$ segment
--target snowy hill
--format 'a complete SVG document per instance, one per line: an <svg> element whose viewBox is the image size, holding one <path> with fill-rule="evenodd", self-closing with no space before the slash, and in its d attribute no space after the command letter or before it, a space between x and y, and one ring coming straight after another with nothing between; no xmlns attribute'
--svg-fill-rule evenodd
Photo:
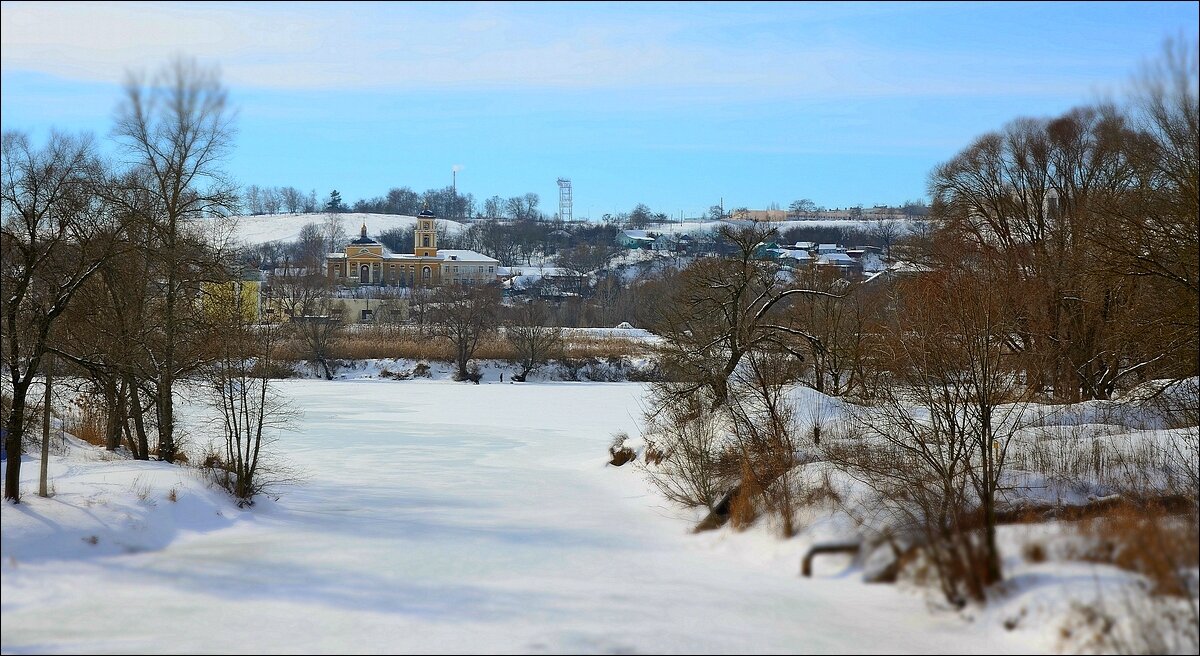
<svg viewBox="0 0 1200 656"><path fill-rule="evenodd" d="M248 245L252 245L275 241L294 241L298 239L302 228L308 223L323 223L330 215L323 213L312 214L273 214L236 217L238 221L237 233L239 240ZM356 236L365 222L369 236L374 236L388 230L410 228L417 222L416 216L366 213L343 213L338 216L347 235ZM466 225L453 221L438 219L437 223L453 235L466 230Z"/></svg>
<svg viewBox="0 0 1200 656"><path fill-rule="evenodd" d="M843 229L861 232L869 232L879 221L875 219L807 219L799 220L777 221L769 224L782 232L795 228L828 228ZM689 221L685 223L663 223L646 225L646 231L664 234L701 234L714 233L723 226L732 226L745 225L747 222L733 221ZM900 225L904 230L911 231L919 222L905 219L885 219L886 221Z"/></svg>

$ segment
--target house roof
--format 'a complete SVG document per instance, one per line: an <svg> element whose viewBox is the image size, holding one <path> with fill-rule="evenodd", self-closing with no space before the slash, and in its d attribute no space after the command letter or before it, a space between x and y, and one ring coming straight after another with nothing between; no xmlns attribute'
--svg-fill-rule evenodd
<svg viewBox="0 0 1200 656"><path fill-rule="evenodd" d="M863 281L865 284L877 279L884 279L900 275L909 275L923 273L931 271L929 267L923 265L902 261L897 261L883 270L874 273Z"/></svg>
<svg viewBox="0 0 1200 656"><path fill-rule="evenodd" d="M850 257L843 253L829 253L821 255L818 261L818 264L824 264L842 266L854 265L855 261Z"/></svg>
<svg viewBox="0 0 1200 656"><path fill-rule="evenodd" d="M440 250L436 252L437 257L445 261L452 261L473 263L498 265L500 261L472 250L450 249L448 250Z"/></svg>

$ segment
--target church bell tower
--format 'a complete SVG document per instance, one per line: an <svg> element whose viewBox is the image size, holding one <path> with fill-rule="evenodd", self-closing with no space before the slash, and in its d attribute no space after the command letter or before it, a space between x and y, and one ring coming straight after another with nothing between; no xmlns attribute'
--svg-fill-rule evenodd
<svg viewBox="0 0 1200 656"><path fill-rule="evenodd" d="M437 241L435 215L426 207L420 212L414 232L414 255L421 257L435 257L437 250Z"/></svg>

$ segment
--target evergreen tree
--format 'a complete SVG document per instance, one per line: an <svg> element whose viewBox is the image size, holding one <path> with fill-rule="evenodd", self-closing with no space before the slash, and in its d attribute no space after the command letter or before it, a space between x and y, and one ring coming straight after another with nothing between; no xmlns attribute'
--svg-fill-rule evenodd
<svg viewBox="0 0 1200 656"><path fill-rule="evenodd" d="M331 191L330 195L325 207L325 210L329 212L345 212L346 208L343 203L340 193L336 189Z"/></svg>

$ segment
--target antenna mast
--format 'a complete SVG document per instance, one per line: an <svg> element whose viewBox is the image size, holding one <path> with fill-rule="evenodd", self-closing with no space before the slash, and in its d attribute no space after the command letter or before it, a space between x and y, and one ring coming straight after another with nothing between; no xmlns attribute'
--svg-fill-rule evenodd
<svg viewBox="0 0 1200 656"><path fill-rule="evenodd" d="M573 209L572 186L571 180L566 178L558 178L557 182L559 189L559 219L564 222L569 222L573 221Z"/></svg>

